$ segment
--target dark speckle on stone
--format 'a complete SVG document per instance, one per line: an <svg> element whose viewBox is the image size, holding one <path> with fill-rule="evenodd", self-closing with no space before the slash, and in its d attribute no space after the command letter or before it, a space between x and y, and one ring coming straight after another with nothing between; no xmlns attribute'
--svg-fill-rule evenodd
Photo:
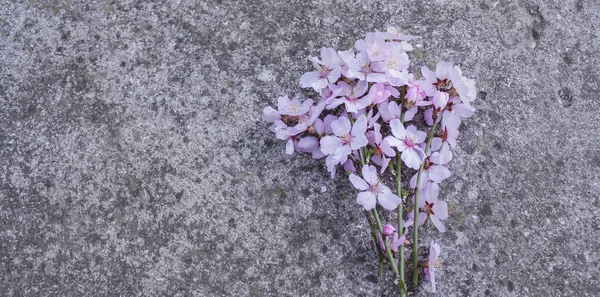
<svg viewBox="0 0 600 297"><path fill-rule="evenodd" d="M510 222L511 227L514 228L518 227L519 225L518 221L517 220L511 219Z"/></svg>
<svg viewBox="0 0 600 297"><path fill-rule="evenodd" d="M308 189L303 189L302 188L301 193L304 198L307 198L311 193L312 192Z"/></svg>
<svg viewBox="0 0 600 297"><path fill-rule="evenodd" d="M376 284L378 283L378 279L376 275L372 274L368 274L370 275L365 276L365 280L366 280L371 283Z"/></svg>
<svg viewBox="0 0 600 297"><path fill-rule="evenodd" d="M508 280L507 287L509 292L513 292L515 290L515 286L513 282L510 280Z"/></svg>
<svg viewBox="0 0 600 297"><path fill-rule="evenodd" d="M563 56L563 60L565 64L570 65L574 64L573 63L573 59L570 53L568 52L564 52L562 56Z"/></svg>
<svg viewBox="0 0 600 297"><path fill-rule="evenodd" d="M566 87L558 91L558 95L564 107L568 107L572 106L573 102L573 97L570 89Z"/></svg>
<svg viewBox="0 0 600 297"><path fill-rule="evenodd" d="M487 92L481 91L479 91L477 97L477 98L481 100L485 100L487 96Z"/></svg>
<svg viewBox="0 0 600 297"><path fill-rule="evenodd" d="M540 17L540 9L538 5L533 5L528 7L528 12L531 16L536 17Z"/></svg>
<svg viewBox="0 0 600 297"><path fill-rule="evenodd" d="M183 196L184 192L184 190L180 191L176 193L175 194L176 200L179 201L180 201Z"/></svg>
<svg viewBox="0 0 600 297"><path fill-rule="evenodd" d="M494 148L500 151L502 150L502 146L500 142L495 142L493 145Z"/></svg>
<svg viewBox="0 0 600 297"><path fill-rule="evenodd" d="M493 212L492 211L491 205L488 203L486 203L480 208L479 213L482 216L492 216Z"/></svg>
<svg viewBox="0 0 600 297"><path fill-rule="evenodd" d="M228 224L228 226L231 228L236 228L237 226L236 222L235 224L235 220L236 219L233 218L229 219Z"/></svg>
<svg viewBox="0 0 600 297"><path fill-rule="evenodd" d="M596 152L594 156L593 154L591 161L592 159L592 163L597 167L600 167L600 152Z"/></svg>

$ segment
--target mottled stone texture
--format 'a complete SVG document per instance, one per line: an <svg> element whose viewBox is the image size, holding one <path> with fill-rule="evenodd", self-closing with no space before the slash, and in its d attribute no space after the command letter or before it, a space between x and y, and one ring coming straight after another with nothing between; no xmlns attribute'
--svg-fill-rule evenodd
<svg viewBox="0 0 600 297"><path fill-rule="evenodd" d="M442 58L460 64L467 76L478 78L477 114L466 122L450 168L454 175L442 185L442 195L452 208L446 234L439 234L429 225L424 228L423 253L428 240L436 237L442 248L438 296L599 296L600 149L599 145L600 2L594 0L468 1L305 1L23 1L2 0L0 14L0 296L374 296L398 294L389 274L382 284L377 284L377 267L366 222L342 173L330 181L321 161L284 154L284 144L274 138L260 118L263 106L274 104L276 96L310 94L298 88L298 77L310 67L306 58L325 46L347 49L366 32L394 25L420 37L421 46L410 57L429 67ZM427 283L421 284L419 296L429 296Z"/></svg>

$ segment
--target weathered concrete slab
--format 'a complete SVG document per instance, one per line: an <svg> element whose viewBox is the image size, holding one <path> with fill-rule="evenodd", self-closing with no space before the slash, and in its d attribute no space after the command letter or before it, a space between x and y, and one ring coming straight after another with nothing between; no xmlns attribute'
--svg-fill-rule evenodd
<svg viewBox="0 0 600 297"><path fill-rule="evenodd" d="M598 100L600 64L600 2L591 0L565 1L525 1L199 1L139 2L121 1L3 1L0 9L0 295L6 296L190 296L367 296L397 294L389 281L377 286L375 256L371 253L366 224L346 179L329 180L322 164L303 156L289 157L260 120L261 109L282 94L302 94L297 79L309 66L305 58L324 46L346 49L366 32L393 25L423 37L413 57L431 66L442 58L460 64L467 75L479 79L478 113L465 124L451 169L454 174L441 190L452 211L447 233L441 235L426 227L425 238L436 237L443 248L437 296L599 296L600 137Z"/></svg>

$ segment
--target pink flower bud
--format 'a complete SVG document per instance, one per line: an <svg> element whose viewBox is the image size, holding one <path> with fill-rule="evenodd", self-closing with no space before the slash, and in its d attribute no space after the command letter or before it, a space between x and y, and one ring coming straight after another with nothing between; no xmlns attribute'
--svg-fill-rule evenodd
<svg viewBox="0 0 600 297"><path fill-rule="evenodd" d="M434 94L433 99L433 104L435 108L440 109L440 110L445 108L447 104L449 97L447 93L438 91Z"/></svg>
<svg viewBox="0 0 600 297"><path fill-rule="evenodd" d="M383 234L386 236L391 236L396 230L392 225L388 224L386 225L384 225L382 229L383 229Z"/></svg>

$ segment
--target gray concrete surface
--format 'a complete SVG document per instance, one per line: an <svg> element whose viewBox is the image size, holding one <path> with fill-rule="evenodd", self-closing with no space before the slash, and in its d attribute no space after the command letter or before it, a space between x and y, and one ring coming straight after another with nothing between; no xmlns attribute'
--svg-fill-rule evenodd
<svg viewBox="0 0 600 297"><path fill-rule="evenodd" d="M397 291L388 279L377 285L375 256L370 248L368 228L346 179L330 180L322 163L303 156L289 156L260 119L261 109L283 94L303 94L298 85L299 76L310 67L306 59L324 46L346 49L366 32L394 25L424 38L416 42L424 45L410 57L430 66L442 58L462 65L465 74L479 80L478 113L466 122L450 169L454 174L441 188L452 209L445 235L425 227L425 241L435 236L443 248L436 296L600 296L599 263L600 150L599 145L600 2L592 0L564 1L281 1L2 1L0 7L0 296L394 296ZM431 296L423 283L418 296Z"/></svg>

